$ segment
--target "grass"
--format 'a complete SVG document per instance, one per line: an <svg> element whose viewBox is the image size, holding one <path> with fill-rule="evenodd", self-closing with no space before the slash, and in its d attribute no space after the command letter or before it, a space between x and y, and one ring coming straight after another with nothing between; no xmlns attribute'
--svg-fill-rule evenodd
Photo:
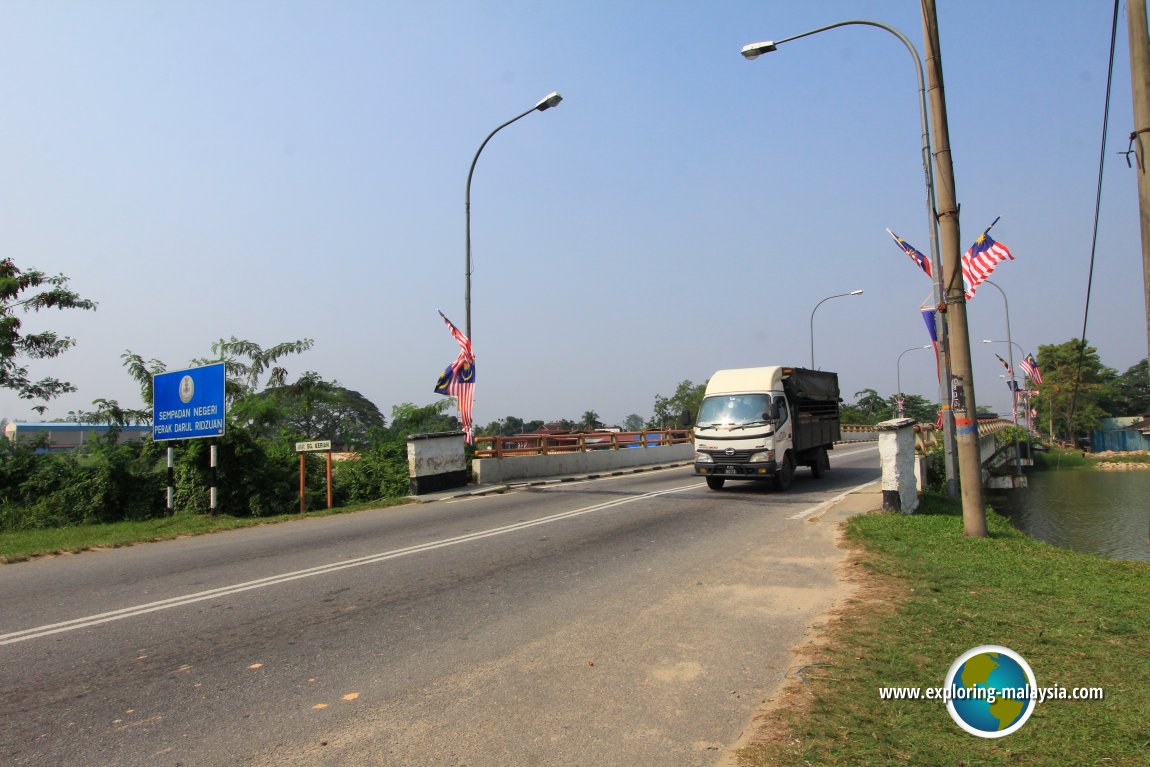
<svg viewBox="0 0 1150 767"><path fill-rule="evenodd" d="M1107 560L1050 546L1017 533L1004 518L988 510L989 539L965 538L958 500L930 495L916 515L871 514L851 519L846 530L858 589L850 604L837 616L807 661L810 674L786 688L754 745L739 751L740 766L753 767L768 765L944 765L948 767L982 765L1150 765L1150 610L1150 564ZM965 651L982 644L1004 645L1020 654L1032 667L1039 686L1103 687L1103 701L1048 701L1038 706L1026 725L1010 736L988 740L967 734L952 721L941 701L880 701L878 691L884 687L941 687L950 664Z"/></svg>
<svg viewBox="0 0 1150 767"><path fill-rule="evenodd" d="M10 563L44 555L78 552L93 549L125 546L145 542L171 539L257 525L270 524L392 506L407 503L407 499L400 498L322 510L262 517L236 517L225 515L180 514L155 519L43 529L0 532L0 563Z"/></svg>

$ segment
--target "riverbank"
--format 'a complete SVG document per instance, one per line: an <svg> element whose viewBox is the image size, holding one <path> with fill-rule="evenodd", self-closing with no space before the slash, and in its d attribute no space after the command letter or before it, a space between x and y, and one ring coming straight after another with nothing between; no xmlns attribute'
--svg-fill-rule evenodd
<svg viewBox="0 0 1150 767"><path fill-rule="evenodd" d="M1098 470L1150 470L1150 451L1141 451L1121 452L1108 451L1088 454L1088 459Z"/></svg>
<svg viewBox="0 0 1150 767"><path fill-rule="evenodd" d="M868 514L846 522L845 540L851 551L846 576L856 584L856 594L807 648L790 684L770 703L749 746L740 750L737 763L745 767L773 765L1029 765L1071 764L1146 765L1150 760L1150 701L1144 682L1150 672L1150 656L1145 647L1150 621L1143 604L1150 589L1150 564L1106 559L1056 548L1018 533L1000 514L988 513L989 539L964 537L960 504L954 499L930 496L916 515ZM1033 716L1018 731L1003 738L985 739L966 733L952 719L942 701L879 699L882 688L926 689L942 687L950 665L966 651L982 645L1005 645L1029 662L1039 687L1102 688L1104 700L1049 700L1036 706Z"/></svg>

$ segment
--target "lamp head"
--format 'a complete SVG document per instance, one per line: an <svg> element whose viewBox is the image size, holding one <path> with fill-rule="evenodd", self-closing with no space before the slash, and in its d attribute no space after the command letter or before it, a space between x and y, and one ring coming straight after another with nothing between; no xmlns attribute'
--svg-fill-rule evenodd
<svg viewBox="0 0 1150 767"><path fill-rule="evenodd" d="M864 293L864 291L860 289L856 290L854 290L849 293L849 295L859 295Z"/></svg>
<svg viewBox="0 0 1150 767"><path fill-rule="evenodd" d="M538 111L544 111L549 108L556 106L562 101L562 96L556 92L551 92L537 103L534 109Z"/></svg>
<svg viewBox="0 0 1150 767"><path fill-rule="evenodd" d="M744 46L741 51L741 55L748 60L752 60L763 54L777 50L775 43L771 40L762 42L749 44Z"/></svg>

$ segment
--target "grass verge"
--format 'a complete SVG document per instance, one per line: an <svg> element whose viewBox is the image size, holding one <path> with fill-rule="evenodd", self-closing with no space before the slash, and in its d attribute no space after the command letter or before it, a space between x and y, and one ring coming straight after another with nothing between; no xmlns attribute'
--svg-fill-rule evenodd
<svg viewBox="0 0 1150 767"><path fill-rule="evenodd" d="M1107 560L1050 546L1015 531L1006 519L988 510L989 539L964 537L960 503L954 499L929 495L916 515L874 514L857 517L848 522L845 535L852 549L850 569L859 579L855 597L832 621L822 641L810 651L808 673L785 688L752 745L738 752L739 765L944 765L948 767L981 765L1042 766L1060 764L1121 766L1150 764L1150 658L1149 563ZM1102 687L1106 698L1100 701L1063 700L1042 702L1022 729L1006 737L987 740L967 734L952 721L942 701L882 701L878 692L883 687L941 688L951 663L968 649L985 644L1005 645L1029 661L1039 686Z"/></svg>
<svg viewBox="0 0 1150 767"><path fill-rule="evenodd" d="M5 532L0 532L0 564L25 560L37 556L77 552L98 548L120 547L144 542L172 539L258 525L270 524L399 505L410 502L403 498L309 512L303 515L296 513L263 517L235 517L224 515L179 514L172 516L146 520Z"/></svg>

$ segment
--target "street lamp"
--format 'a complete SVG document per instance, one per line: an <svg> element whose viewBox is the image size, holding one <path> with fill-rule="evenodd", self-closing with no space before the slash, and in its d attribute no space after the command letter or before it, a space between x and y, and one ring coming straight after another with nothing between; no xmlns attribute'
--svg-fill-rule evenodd
<svg viewBox="0 0 1150 767"><path fill-rule="evenodd" d="M981 343L987 344L1000 343L1010 343L1013 349L1017 349L1024 355L1022 347L1018 344L1012 341L1001 340L985 339L981 339ZM1011 367L1013 371L1013 366L1011 366Z"/></svg>
<svg viewBox="0 0 1150 767"><path fill-rule="evenodd" d="M932 349L933 345L924 345L909 348L905 350L898 356L896 364L896 374L898 394L898 414L900 418L904 416L904 408L901 384L901 360L904 355L911 351L923 349Z"/></svg>
<svg viewBox="0 0 1150 767"><path fill-rule="evenodd" d="M944 299L943 272L938 240L934 180L931 161L932 157L929 135L927 93L922 64L917 50L908 38L894 27L870 20L848 20L775 41L767 41L745 45L741 52L746 59L753 60L766 53L776 51L778 45L840 27L852 25L870 26L885 30L898 38L913 58L919 90L920 124L922 135L921 158L924 172L926 191L926 206L933 278L933 298L935 306L942 306ZM940 312L935 313L936 336L939 341L939 391L940 403L949 403L951 399L949 384L951 373L947 318ZM944 463L948 492L952 496L957 495L958 477L953 416L949 406L944 405L943 414L944 444Z"/></svg>
<svg viewBox="0 0 1150 767"><path fill-rule="evenodd" d="M858 289L848 293L838 294L826 297L819 301L812 310L810 317L810 335L811 357L811 370L815 369L813 322L815 313L821 304L834 298L859 295L865 291Z"/></svg>
<svg viewBox="0 0 1150 767"><path fill-rule="evenodd" d="M1017 426L1018 397L1014 375L1015 371L1013 353L1013 344L1011 332L1009 305L1005 291L993 281L986 279L985 283L993 286L1002 296L1004 302L1008 349L1008 363L1012 401L1012 418L1014 426ZM1021 475L1021 461L1016 439L1016 473Z"/></svg>
<svg viewBox="0 0 1150 767"><path fill-rule="evenodd" d="M465 334L468 338L473 340L471 327L471 286L472 266L471 243L470 210L471 183L476 164L483 149L495 134L502 129L535 111L541 112L558 105L562 100L562 96L555 91L546 96L531 108L495 128L484 140L475 154L470 166L467 179L465 202L466 224L465 300Z"/></svg>

